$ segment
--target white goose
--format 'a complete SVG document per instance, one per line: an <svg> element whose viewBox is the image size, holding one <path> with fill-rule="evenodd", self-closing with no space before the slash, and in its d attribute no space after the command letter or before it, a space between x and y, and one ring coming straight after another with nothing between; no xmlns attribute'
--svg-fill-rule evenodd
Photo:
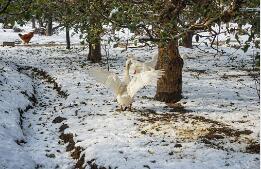
<svg viewBox="0 0 261 169"><path fill-rule="evenodd" d="M137 58L136 60L133 54L130 54L127 56L129 61L130 59L132 63L131 68L133 71L134 69L134 74L142 72L151 70L155 70L155 67L157 62L158 56L157 54L153 56L155 57L152 58L152 60L145 62L138 61Z"/></svg>
<svg viewBox="0 0 261 169"><path fill-rule="evenodd" d="M163 75L164 71L162 70L151 70L147 71L134 75L132 79L130 79L129 73L130 65L132 64L131 60L126 60L126 65L124 77L124 81L122 82L116 74L102 69L98 67L90 69L90 75L97 81L112 89L115 94L117 98L117 101L120 106L120 108L122 111L124 106L124 110L126 110L128 106L131 112L131 108L133 100L134 95L142 88L147 85L153 85L153 83L156 83L159 78Z"/></svg>

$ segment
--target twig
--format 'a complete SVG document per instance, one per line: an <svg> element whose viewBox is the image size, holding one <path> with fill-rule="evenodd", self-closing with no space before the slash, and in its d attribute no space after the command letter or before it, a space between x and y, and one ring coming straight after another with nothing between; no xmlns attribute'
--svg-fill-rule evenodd
<svg viewBox="0 0 261 169"><path fill-rule="evenodd" d="M255 82L255 88L257 92L257 94L260 100L260 79L258 80L259 79L255 77L257 76L253 76L253 78ZM256 62L254 54L254 49L252 55L253 53L252 57L253 55L252 59L253 57L253 62L252 69L254 72L255 68L255 64Z"/></svg>
<svg viewBox="0 0 261 169"><path fill-rule="evenodd" d="M196 47L197 48L201 51L205 53L211 53L208 51L206 51L200 48L199 49L199 45L195 45Z"/></svg>
<svg viewBox="0 0 261 169"><path fill-rule="evenodd" d="M107 45L105 44L105 45L103 45L104 47L103 49L104 49L105 52L105 55L106 55L107 69L109 71L110 68L110 65L109 65L109 55L111 55L109 54L109 47L107 48ZM109 45L108 46L109 46Z"/></svg>

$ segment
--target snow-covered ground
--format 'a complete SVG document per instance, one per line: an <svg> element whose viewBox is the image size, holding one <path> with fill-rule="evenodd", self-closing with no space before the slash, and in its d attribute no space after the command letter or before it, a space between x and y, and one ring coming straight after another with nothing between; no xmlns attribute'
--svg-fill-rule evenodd
<svg viewBox="0 0 261 169"><path fill-rule="evenodd" d="M25 75L20 73L15 65L6 63L1 61L0 64L0 98L0 141L1 139L0 148L0 157L1 161L0 164L0 168L6 168L7 165L10 168L33 168L35 164L29 155L23 149L20 145L25 139L23 131L21 127L21 120L22 112L28 108L32 105L29 98L33 96L33 88L32 81L29 77ZM17 159L17 163L13 162Z"/></svg>
<svg viewBox="0 0 261 169"><path fill-rule="evenodd" d="M246 53L232 48L220 47L228 53L216 55L216 51L201 45L201 49L210 51L210 53L202 52L199 48L191 49L179 48L184 60L183 79L183 98L179 103L167 105L154 100L155 87L147 87L141 90L135 98L132 111L119 112L116 100L112 92L91 78L88 71L91 67L98 66L87 61L86 50L80 46L76 46L68 52L64 46L44 47L30 46L0 47L0 138L0 168L47 168L61 168L66 169L77 167L95 168L96 165L107 168L130 169L148 168L155 169L194 169L211 168L215 169L226 168L236 169L259 168L259 147L260 143L259 126L260 119L259 108L260 103L254 78L259 79L259 71L254 71L252 51ZM124 51L120 48L110 48L109 69L122 77L127 54L131 53L141 60L148 60L157 52L157 48L145 48L132 48ZM63 43L58 39L63 39L62 34L50 37L43 44L50 42ZM1 40L7 40L11 37L16 33L0 31ZM33 38L31 44L42 43L40 39ZM107 66L105 59L103 63L99 65L106 70ZM21 122L19 110L23 110ZM80 43L75 38L74 43Z"/></svg>

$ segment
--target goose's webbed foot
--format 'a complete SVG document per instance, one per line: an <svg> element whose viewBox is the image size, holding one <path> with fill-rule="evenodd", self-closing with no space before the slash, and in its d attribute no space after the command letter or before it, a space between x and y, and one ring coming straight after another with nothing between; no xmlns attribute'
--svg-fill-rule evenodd
<svg viewBox="0 0 261 169"><path fill-rule="evenodd" d="M132 104L130 104L130 105L125 107L121 106L120 107L120 111L126 111L128 109L130 111L132 111Z"/></svg>
<svg viewBox="0 0 261 169"><path fill-rule="evenodd" d="M132 112L132 104L130 104L128 108L130 112L131 110Z"/></svg>

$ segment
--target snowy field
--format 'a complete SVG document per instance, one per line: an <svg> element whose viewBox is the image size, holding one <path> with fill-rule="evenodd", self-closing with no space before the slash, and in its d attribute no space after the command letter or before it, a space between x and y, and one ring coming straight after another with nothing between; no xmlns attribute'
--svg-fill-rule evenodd
<svg viewBox="0 0 261 169"><path fill-rule="evenodd" d="M225 47L219 47L227 53L221 55L211 48L201 45L200 48L188 49L180 47L180 52L184 59L183 76L183 98L179 103L166 105L153 99L156 91L155 87L147 87L141 90L135 98L133 105L134 111L118 111L117 103L113 93L90 77L88 70L93 67L98 66L107 69L105 57L100 65L88 63L86 47L76 45L70 50L66 50L64 46L45 46L45 44L65 44L65 34L62 33L51 37L41 37L36 35L28 46L0 47L0 168L9 169L32 169L36 168L53 169L57 168L66 169L76 168L159 169L218 169L222 168L233 169L258 169L260 161L259 153L260 143L259 84L259 71L253 69L254 58L252 49L245 53L241 50ZM130 48L126 51L121 48L110 48L110 54L109 63L110 71L115 72L122 78L127 54L133 54L142 61L148 60L157 53L157 48L142 47L144 48ZM17 33L7 30L0 29L0 42L18 39ZM79 40L76 34L72 40L73 44L79 44ZM206 53L201 50L211 51ZM39 46L34 44L44 44Z"/></svg>

